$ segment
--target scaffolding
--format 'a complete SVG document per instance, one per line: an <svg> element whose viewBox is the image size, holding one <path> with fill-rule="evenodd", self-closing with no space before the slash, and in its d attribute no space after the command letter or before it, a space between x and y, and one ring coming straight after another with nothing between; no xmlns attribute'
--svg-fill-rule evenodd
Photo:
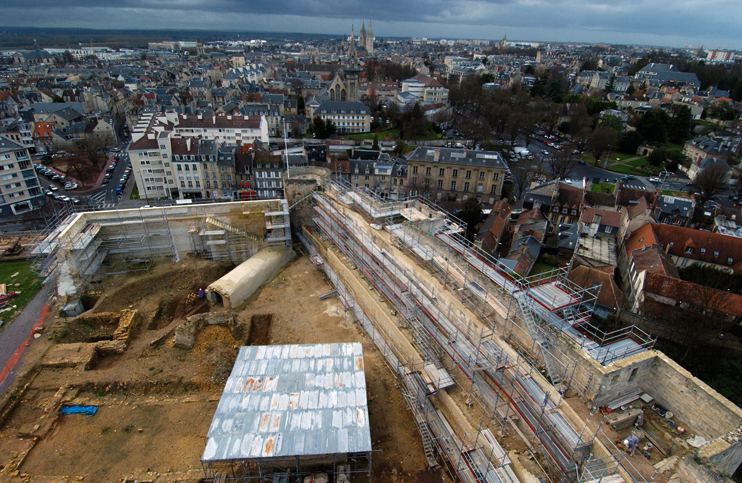
<svg viewBox="0 0 742 483"><path fill-rule="evenodd" d="M453 473L467 481L470 475L459 475L462 459L451 458L451 447L460 455L462 448L447 436L437 439L435 431L447 425L433 417L423 401L440 389L424 368L434 371L450 362L455 373L445 374L480 405L493 421L502 425L513 424L514 412L530 431L529 445L537 445L545 457L545 472L552 481L575 481L582 466L589 458L594 435L588 435L587 426L578 433L561 413L561 400L569 389L584 397L589 391L591 380L581 383L574 378L578 362L560 350L558 343L565 335L578 342L587 355L604 364L651 347L655 342L649 335L633 327L605 334L589 323L601 286L580 287L569 280L567 267L532 277L522 277L462 237L464 223L425 200L415 198L393 202L376 199L372 193L359 192L342 181L334 181L325 194L315 193L313 199L314 229L340 250L346 260L358 269L378 293L398 313L398 328L408 329L406 334L422 362L404 361L401 378L404 395L413 413L425 447L435 447ZM476 315L476 321L468 320L453 304L445 305L444 299L393 256L385 241L343 213L344 209L355 209L370 226L388 231L390 243L412 259ZM328 273L330 269L306 237L300 236L314 264ZM515 356L509 356L491 339L498 329L516 350ZM348 311L353 307L346 292L338 289L338 299ZM534 373L534 368L546 378L546 382ZM551 383L555 392L544 390ZM515 329L524 333L514 336Z"/></svg>
<svg viewBox="0 0 742 483"><path fill-rule="evenodd" d="M442 306L438 296L390 255L381 242L358 227L354 221L340 212L331 201L318 194L316 198L314 223L318 230L336 245L340 250L360 271L385 300L396 310L406 327L410 329L411 342L423 361L423 367L429 366L433 369L443 366L443 359L450 360L467 382L464 386L495 418L509 405L518 411L551 461L556 481L571 472L575 462L584 459L587 444L562 415L557 404L538 406L546 396L531 379L514 374L520 361L513 363L491 339L494 327L468 320L450 305ZM419 427L424 419L428 429L420 431L425 446L432 433L439 454L446 458L457 475L465 466L476 475L478 465L464 457L464 446L443 429L447 426L426 409L422 400L440 389L432 380L429 385L419 370L408 362L402 377L406 388L405 393ZM452 459L451 447L461 457ZM446 437L436 438L435 433L440 430ZM469 480L470 475L459 475L464 480Z"/></svg>

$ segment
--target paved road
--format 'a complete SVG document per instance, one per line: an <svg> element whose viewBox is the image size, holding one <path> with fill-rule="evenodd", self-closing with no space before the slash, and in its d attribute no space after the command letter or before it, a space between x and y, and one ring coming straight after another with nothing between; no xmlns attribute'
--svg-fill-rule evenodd
<svg viewBox="0 0 742 483"><path fill-rule="evenodd" d="M8 326L0 335L0 367L4 367L5 363L10 359L20 345L28 339L34 326L38 320L42 310L48 299L53 292L55 285L53 284L41 289L18 316L15 321ZM8 389L15 379L18 365L15 367L0 385L0 396Z"/></svg>

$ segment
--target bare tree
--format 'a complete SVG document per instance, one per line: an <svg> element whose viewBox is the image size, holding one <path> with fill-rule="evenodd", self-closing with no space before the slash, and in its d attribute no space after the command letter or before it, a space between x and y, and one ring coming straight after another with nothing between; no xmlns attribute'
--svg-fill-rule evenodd
<svg viewBox="0 0 742 483"><path fill-rule="evenodd" d="M520 112L516 112L512 114L511 113L508 123L507 129L509 141L514 145L517 138L521 131L521 129L525 123L526 116Z"/></svg>
<svg viewBox="0 0 742 483"><path fill-rule="evenodd" d="M78 157L85 159L90 165L94 169L100 172L106 160L105 149L110 145L114 144L113 137L110 133L96 135L91 135L77 141L74 150L74 154Z"/></svg>
<svg viewBox="0 0 742 483"><path fill-rule="evenodd" d="M93 168L89 164L88 160L80 156L73 156L68 163L68 168L67 172L73 175L80 183L80 187L83 188L84 186L84 180L90 175Z"/></svg>
<svg viewBox="0 0 742 483"><path fill-rule="evenodd" d="M721 164L712 164L698 173L691 184L691 186L697 189L699 194L698 198L701 204L703 204L715 196L723 192L727 189L727 180L729 167Z"/></svg>
<svg viewBox="0 0 742 483"><path fill-rule="evenodd" d="M516 198L520 198L522 194L530 185L535 178L543 173L543 166L540 160L530 163L523 162L523 164L517 163L511 163L512 179L515 191Z"/></svg>
<svg viewBox="0 0 742 483"><path fill-rule="evenodd" d="M597 165L603 153L604 153L613 147L617 147L618 141L618 136L616 132L613 128L602 126L598 126L589 137L587 141L587 149L592 153L595 158L595 165Z"/></svg>
<svg viewBox="0 0 742 483"><path fill-rule="evenodd" d="M566 146L562 149L553 151L546 160L546 162L553 176L558 179L567 179L577 164L577 160L572 154L572 146Z"/></svg>
<svg viewBox="0 0 742 483"><path fill-rule="evenodd" d="M742 199L742 170L736 170L732 178L736 182L733 186L733 192L737 200Z"/></svg>

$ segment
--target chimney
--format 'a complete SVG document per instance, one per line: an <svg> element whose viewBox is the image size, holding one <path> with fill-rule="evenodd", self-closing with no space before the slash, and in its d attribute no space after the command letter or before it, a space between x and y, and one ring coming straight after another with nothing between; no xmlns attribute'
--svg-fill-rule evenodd
<svg viewBox="0 0 742 483"><path fill-rule="evenodd" d="M227 118L228 120L232 120L232 116L230 115L228 115Z"/></svg>
<svg viewBox="0 0 742 483"><path fill-rule="evenodd" d="M213 117L212 123L215 124L216 122L216 115L211 116Z"/></svg>
<svg viewBox="0 0 742 483"><path fill-rule="evenodd" d="M434 161L437 162L439 161L440 155L440 149L438 148L437 147L434 151Z"/></svg>
<svg viewBox="0 0 742 483"><path fill-rule="evenodd" d="M191 137L187 138L186 139L187 150L190 151L191 147Z"/></svg>
<svg viewBox="0 0 742 483"><path fill-rule="evenodd" d="M202 114L198 114L197 117L198 120L202 120L203 117Z"/></svg>

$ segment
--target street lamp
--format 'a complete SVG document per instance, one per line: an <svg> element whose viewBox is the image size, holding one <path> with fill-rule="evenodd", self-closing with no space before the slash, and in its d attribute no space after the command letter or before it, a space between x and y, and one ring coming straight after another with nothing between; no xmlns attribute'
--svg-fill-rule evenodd
<svg viewBox="0 0 742 483"><path fill-rule="evenodd" d="M610 156L610 154L612 146L609 143L609 149L608 153L604 162L604 169L608 168L607 167L607 162Z"/></svg>

